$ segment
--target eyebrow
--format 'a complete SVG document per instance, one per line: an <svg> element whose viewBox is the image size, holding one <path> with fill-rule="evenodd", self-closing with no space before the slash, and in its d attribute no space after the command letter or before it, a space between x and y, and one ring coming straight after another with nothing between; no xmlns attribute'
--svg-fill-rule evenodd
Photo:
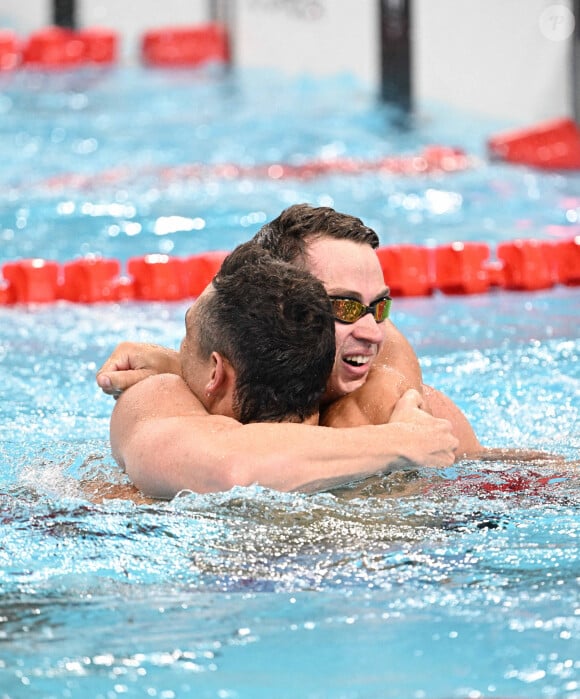
<svg viewBox="0 0 580 699"><path fill-rule="evenodd" d="M343 288L334 288L327 291L328 296L347 298L358 300L362 302L362 294L354 291ZM377 301L390 295L390 291L389 287L385 287L383 290L373 297L371 304Z"/></svg>

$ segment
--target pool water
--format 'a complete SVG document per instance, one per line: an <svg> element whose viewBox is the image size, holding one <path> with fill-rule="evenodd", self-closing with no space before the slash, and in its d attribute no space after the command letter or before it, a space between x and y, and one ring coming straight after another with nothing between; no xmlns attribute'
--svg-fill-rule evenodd
<svg viewBox="0 0 580 699"><path fill-rule="evenodd" d="M254 487L216 495L183 494L172 501L140 505L124 498L95 502L95 482L125 483L109 452L108 427L112 401L97 389L93 374L121 338L179 346L187 301L175 303L70 304L0 307L0 698L69 697L400 699L580 697L580 480L574 464L464 462L446 470L398 473L318 495L282 494ZM373 93L348 77L292 79L273 73L168 72L121 68L70 74L2 76L0 92L0 263L34 255L64 262L92 252L121 260L154 252L184 256L211 249L232 249L289 204L306 201L359 215L379 232L383 244L412 241L426 246L456 240L496 243L521 237L555 239L578 235L580 175L533 171L486 161L484 138L500 127L430 105L403 128L398 114L377 104ZM484 445L543 449L572 461L580 457L580 299L577 288L560 286L547 291L395 299L394 319L418 351L426 381L444 391L467 413ZM332 174L311 179L219 176L219 164L301 163L320 158L351 157L372 160L391 154L416 153L431 142L461 147L471 156L471 167L463 172L417 176ZM183 173L192 163L206 166L204 178Z"/></svg>

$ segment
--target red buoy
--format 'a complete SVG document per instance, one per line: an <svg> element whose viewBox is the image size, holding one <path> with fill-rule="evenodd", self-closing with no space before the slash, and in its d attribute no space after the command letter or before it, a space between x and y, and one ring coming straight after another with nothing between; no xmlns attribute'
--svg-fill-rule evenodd
<svg viewBox="0 0 580 699"><path fill-rule="evenodd" d="M499 243L497 249L497 257L503 264L503 287L512 290L534 290L550 288L555 285L555 260L554 247L551 242L536 240L515 240L517 241Z"/></svg>
<svg viewBox="0 0 580 699"><path fill-rule="evenodd" d="M171 27L151 30L145 33L142 40L142 58L144 63L153 66L172 67L183 66L197 66L212 61L229 62L229 44L227 32L222 25L215 23L210 24L188 27Z"/></svg>
<svg viewBox="0 0 580 699"><path fill-rule="evenodd" d="M25 43L22 54L23 62L27 66L50 69L67 68L81 65L84 61L84 54L85 50L83 41L79 38L76 32L58 27L47 27L30 35Z"/></svg>
<svg viewBox="0 0 580 699"><path fill-rule="evenodd" d="M110 64L115 62L117 58L119 41L118 33L112 30L101 28L86 28L77 32L77 36L82 42L84 46L84 60L89 63L98 64Z"/></svg>
<svg viewBox="0 0 580 699"><path fill-rule="evenodd" d="M430 251L426 248L416 245L407 245L382 247L376 251L387 283L393 296L424 296L433 294L433 285L430 275Z"/></svg>
<svg viewBox="0 0 580 699"><path fill-rule="evenodd" d="M3 277L9 284L8 293L12 303L37 303L54 302L58 297L59 267L58 262L50 261L39 258L34 258L5 263L2 268Z"/></svg>
<svg viewBox="0 0 580 699"><path fill-rule="evenodd" d="M152 254L138 258L130 258L127 265L129 274L133 279L135 295L135 299L150 301L170 301L183 299L188 295L185 274L184 261L178 258L160 254Z"/></svg>
<svg viewBox="0 0 580 699"><path fill-rule="evenodd" d="M547 122L531 128L508 132L494 136L488 140L488 149L490 156L509 162L523 164L546 169L580 169L580 127L571 119L566 118Z"/></svg>
<svg viewBox="0 0 580 699"><path fill-rule="evenodd" d="M224 259L229 253L225 251L211 251L202 254L189 257L185 261L188 295L194 297L198 297L212 280L219 270Z"/></svg>
<svg viewBox="0 0 580 699"><path fill-rule="evenodd" d="M69 262L64 265L64 276L60 294L61 298L71 301L83 303L91 303L116 300L117 280L120 269L120 263L114 259L104 259L96 257L87 257Z"/></svg>
<svg viewBox="0 0 580 699"><path fill-rule="evenodd" d="M481 293L487 291L490 285L490 276L485 265L490 255L489 246L483 243L465 242L456 242L446 245L438 246L435 250L435 287L447 294L464 294Z"/></svg>
<svg viewBox="0 0 580 699"><path fill-rule="evenodd" d="M5 29L0 29L0 72L13 70L19 65L21 56L20 51L20 42L17 36L13 31Z"/></svg>
<svg viewBox="0 0 580 699"><path fill-rule="evenodd" d="M580 235L572 239L560 241L554 244L554 251L556 258L557 282L567 285L580 285Z"/></svg>

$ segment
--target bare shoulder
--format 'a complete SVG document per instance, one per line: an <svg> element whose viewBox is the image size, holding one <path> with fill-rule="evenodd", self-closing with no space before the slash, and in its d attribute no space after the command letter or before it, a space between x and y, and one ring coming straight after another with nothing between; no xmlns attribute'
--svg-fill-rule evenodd
<svg viewBox="0 0 580 699"><path fill-rule="evenodd" d="M195 414L206 415L207 413L201 401L194 395L181 377L174 374L157 374L149 377L132 386L121 395L114 411L138 410L142 418L152 418L176 416L185 414L190 415Z"/></svg>
<svg viewBox="0 0 580 699"><path fill-rule="evenodd" d="M181 377L169 374L161 374L149 377L134 385L120 396L112 413L110 427L110 439L113 456L138 486L148 492L158 492L148 484L161 476L157 472L159 464L191 463L199 461L199 455L209 451L218 434L240 427L236 420L223 416L209 414Z"/></svg>
<svg viewBox="0 0 580 699"><path fill-rule="evenodd" d="M456 454L460 457L470 457L475 456L482 452L483 448L466 416L462 411L449 397L433 387L423 384L423 394L426 403L433 416L439 418L444 418L450 421L454 432L460 443Z"/></svg>
<svg viewBox="0 0 580 699"><path fill-rule="evenodd" d="M355 391L338 399L324 409L321 414L320 423L327 426L338 427L348 427L373 424L375 425L388 423L396 402L408 388L412 387L406 377L397 370L383 364L374 364L365 383Z"/></svg>
<svg viewBox="0 0 580 699"><path fill-rule="evenodd" d="M384 365L393 369L401 373L409 383L410 387L420 390L422 382L422 374L417 355L406 337L389 318L385 322L387 331L385 340L376 359L376 364Z"/></svg>

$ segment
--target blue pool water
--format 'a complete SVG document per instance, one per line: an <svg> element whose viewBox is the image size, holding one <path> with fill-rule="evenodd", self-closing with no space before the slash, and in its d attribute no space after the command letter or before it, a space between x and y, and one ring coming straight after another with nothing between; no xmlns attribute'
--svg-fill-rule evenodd
<svg viewBox="0 0 580 699"><path fill-rule="evenodd" d="M182 495L171 502L140 505L121 499L93 502L94 482L125 482L109 454L108 425L112 402L95 387L94 372L120 339L151 341L178 347L187 302L0 307L0 698L79 697L401 699L580 697L580 481L576 466L466 462L447 470L396 474L335 492L307 496L250 488L213 496ZM153 252L188 255L210 249L231 249L289 204L305 200L359 215L379 232L383 244L407 241L428 245L455 240L484 240L492 245L519 237L554 239L579 233L580 175L538 172L485 161L484 139L499 126L428 107L406 128L366 89L349 78L292 80L272 73L233 75L117 69L47 76L21 73L2 77L0 97L0 263L34 255L64 262L89 252L124 260ZM396 299L393 317L419 352L426 381L447 393L463 408L486 446L540 448L572 460L580 458L579 292L563 286L540 292L497 292L476 296ZM414 153L432 142L462 147L474 160L465 172L424 176L333 175L307 180L219 177L210 165L302 162L323 157L379 158L389 154ZM185 176L181 165L207 164L205 178Z"/></svg>

